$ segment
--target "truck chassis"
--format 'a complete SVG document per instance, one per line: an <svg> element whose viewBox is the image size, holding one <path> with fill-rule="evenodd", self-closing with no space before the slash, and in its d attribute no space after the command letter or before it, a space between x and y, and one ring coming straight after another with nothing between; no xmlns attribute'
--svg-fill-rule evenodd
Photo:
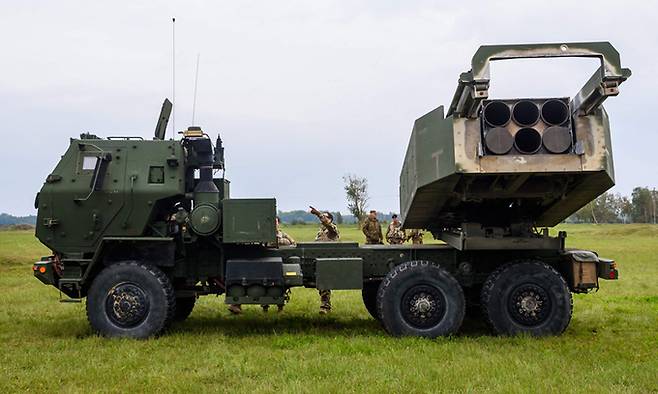
<svg viewBox="0 0 658 394"><path fill-rule="evenodd" d="M598 288L598 278L616 279L618 275L614 262L598 258L593 252L558 249L498 250L460 250L448 245L360 245L350 242L328 243L301 243L295 246L274 248L263 245L237 245L225 248L220 263L204 267L181 259L169 266L158 264L153 251L172 249L175 239L127 238L106 240L98 255L87 261L59 261L54 255L34 264L35 277L75 299L87 297L88 317L93 327L103 335L145 338L161 332L173 321L183 321L192 311L198 296L226 294L225 302L232 304L286 304L288 289L298 286L332 290L360 289L366 310L391 334L433 337L456 334L461 326L467 307L481 309L482 316L497 334L508 335L523 333L540 336L561 334L569 324L572 311L571 292L582 293ZM118 250L131 251L131 258L114 260ZM197 244L190 246L197 252L204 249Z"/></svg>

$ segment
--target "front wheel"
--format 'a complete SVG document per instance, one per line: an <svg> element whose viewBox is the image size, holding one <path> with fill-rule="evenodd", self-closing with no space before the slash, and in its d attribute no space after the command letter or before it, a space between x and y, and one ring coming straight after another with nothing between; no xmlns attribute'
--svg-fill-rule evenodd
<svg viewBox="0 0 658 394"><path fill-rule="evenodd" d="M566 282L560 274L552 267L544 263L536 261L527 261L507 265L500 268L491 274L482 288L481 301L483 312L494 331L500 335L508 335L527 334L535 336L557 335L562 333L568 326L572 315L572 297Z"/></svg>
<svg viewBox="0 0 658 394"><path fill-rule="evenodd" d="M176 305L173 286L168 278L160 269L137 262L121 262L105 268L94 280L89 291L87 301L87 311L88 319L93 329L102 335L110 337L127 337L143 339L160 333L167 325L173 317Z"/></svg>
<svg viewBox="0 0 658 394"><path fill-rule="evenodd" d="M465 302L463 290L457 281L452 275L437 264L426 261L410 261L397 266L389 273L379 288L377 299L378 313L385 328L390 334L397 336L416 336L432 338L454 334L458 331L463 321L465 310Z"/></svg>

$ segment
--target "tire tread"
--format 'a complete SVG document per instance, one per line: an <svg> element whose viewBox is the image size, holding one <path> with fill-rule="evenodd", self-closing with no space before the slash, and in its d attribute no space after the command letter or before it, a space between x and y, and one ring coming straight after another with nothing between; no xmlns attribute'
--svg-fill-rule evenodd
<svg viewBox="0 0 658 394"><path fill-rule="evenodd" d="M156 336L163 332L170 324L173 320L176 306L176 302L175 291L169 277L161 270L157 267L152 265L146 264L136 261L126 261L113 264L103 269L96 277L94 281L105 272L110 272L107 270L115 270L121 267L131 267L134 269L141 269L147 272L155 278L162 288L164 292L165 300L167 304L166 315L159 327L151 334ZM95 328L90 318L90 314L94 311L90 311L89 306L89 302L86 302L87 319L91 327L97 332L99 332L97 328Z"/></svg>
<svg viewBox="0 0 658 394"><path fill-rule="evenodd" d="M486 322L492 331L496 331L496 329L489 310L489 306L492 299L492 291L496 283L502 274L522 264L533 265L547 270L556 276L561 283L563 288L567 289L569 296L569 315L564 328L559 334L561 334L568 326L571 320L573 312L573 298L569 292L569 288L564 278L555 268L548 264L537 260L517 260L500 266L489 275L482 288L481 293L481 308Z"/></svg>

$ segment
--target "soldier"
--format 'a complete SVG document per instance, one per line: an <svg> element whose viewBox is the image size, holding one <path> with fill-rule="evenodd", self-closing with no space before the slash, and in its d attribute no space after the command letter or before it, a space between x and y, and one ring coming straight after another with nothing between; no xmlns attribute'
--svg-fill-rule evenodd
<svg viewBox="0 0 658 394"><path fill-rule="evenodd" d="M395 213L392 217L392 221L389 225L387 229L386 236L387 241L391 244L403 244L406 239L406 235L405 231L401 228L401 224L398 219L398 217Z"/></svg>
<svg viewBox="0 0 658 394"><path fill-rule="evenodd" d="M383 244L383 238L382 229L380 224L377 218L377 213L375 210L371 210L362 227L362 231L366 238L366 244Z"/></svg>
<svg viewBox="0 0 658 394"><path fill-rule="evenodd" d="M423 244L423 237L424 233L419 229L412 229L407 239L411 239L413 245L414 244Z"/></svg>
<svg viewBox="0 0 658 394"><path fill-rule="evenodd" d="M318 217L322 224L316 236L315 241L324 242L329 242L338 241L340 237L339 231L337 227L333 222L333 216L328 212L321 212L311 206L310 208L310 212ZM320 307L320 314L327 314L331 309L331 290L318 290L319 292L321 304Z"/></svg>
<svg viewBox="0 0 658 394"><path fill-rule="evenodd" d="M276 229L277 245L280 246L292 246L296 244L295 240L287 234L281 230L280 225L280 219L277 215L276 220Z"/></svg>
<svg viewBox="0 0 658 394"><path fill-rule="evenodd" d="M241 304L230 304L228 308L229 312L230 312L235 315L238 315L242 313L242 311Z"/></svg>
<svg viewBox="0 0 658 394"><path fill-rule="evenodd" d="M292 246L296 243L294 239L280 229L280 219L278 216L275 218L276 228L277 246ZM227 308L230 312L237 315L242 313L241 304L232 304ZM276 306L278 312L282 312L284 308L284 304L280 304ZM263 312L267 312L269 309L269 305L265 304L266 305L261 305ZM290 290L288 289L285 295L286 300L289 300L290 294Z"/></svg>

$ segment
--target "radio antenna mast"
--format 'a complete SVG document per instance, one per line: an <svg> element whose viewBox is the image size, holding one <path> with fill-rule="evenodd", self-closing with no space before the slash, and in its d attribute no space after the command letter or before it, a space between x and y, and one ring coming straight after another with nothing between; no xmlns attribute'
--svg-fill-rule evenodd
<svg viewBox="0 0 658 394"><path fill-rule="evenodd" d="M192 125L195 125L195 111L196 107L197 91L198 79L199 69L199 65L200 53L197 54L196 71L195 75L194 94L193 102L192 117Z"/></svg>
<svg viewBox="0 0 658 394"><path fill-rule="evenodd" d="M172 113L172 139L175 139L175 122L176 118L175 113L176 115L175 96L175 62L176 58L175 53L175 16L172 19L172 108L173 106Z"/></svg>

